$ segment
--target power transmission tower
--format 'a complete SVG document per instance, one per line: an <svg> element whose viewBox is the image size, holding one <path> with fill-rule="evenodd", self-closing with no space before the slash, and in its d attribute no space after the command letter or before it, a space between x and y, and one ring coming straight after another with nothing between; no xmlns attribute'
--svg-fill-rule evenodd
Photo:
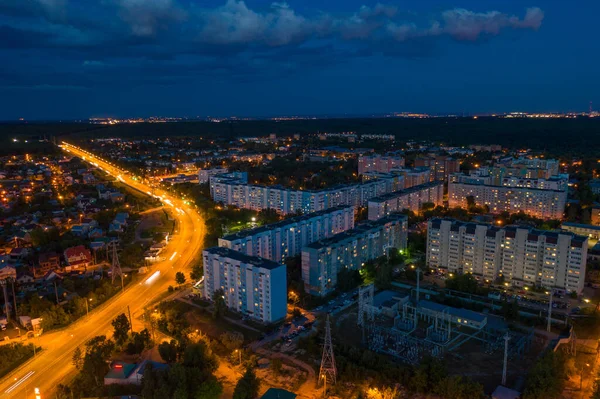
<svg viewBox="0 0 600 399"><path fill-rule="evenodd" d="M120 266L119 260L117 255L116 242L117 241L113 241L112 244L112 257L111 274L112 282L113 284L116 276L117 275L119 275L121 279L122 291L124 288L123 277L123 273Z"/></svg>
<svg viewBox="0 0 600 399"><path fill-rule="evenodd" d="M319 382L322 378L326 390L327 383L331 384L335 384L337 372L336 368L332 342L331 335L331 331L329 315L327 317L325 335L325 340L321 365L319 375Z"/></svg>

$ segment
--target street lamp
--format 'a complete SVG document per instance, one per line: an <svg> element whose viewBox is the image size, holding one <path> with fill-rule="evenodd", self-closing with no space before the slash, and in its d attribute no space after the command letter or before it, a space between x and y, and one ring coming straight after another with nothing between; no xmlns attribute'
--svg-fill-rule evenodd
<svg viewBox="0 0 600 399"><path fill-rule="evenodd" d="M92 300L92 298L90 298L85 302L86 304L86 316L89 316L89 307L88 302L91 302Z"/></svg>
<svg viewBox="0 0 600 399"><path fill-rule="evenodd" d="M240 366L242 362L241 359L241 351L239 349L235 349L235 351L234 352L238 354L239 364Z"/></svg>

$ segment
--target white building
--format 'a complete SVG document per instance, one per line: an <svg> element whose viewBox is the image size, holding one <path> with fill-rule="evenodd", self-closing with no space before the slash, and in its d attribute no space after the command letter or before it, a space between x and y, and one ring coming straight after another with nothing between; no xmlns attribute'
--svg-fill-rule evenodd
<svg viewBox="0 0 600 399"><path fill-rule="evenodd" d="M423 203L432 203L436 206L443 205L443 197L444 183L441 181L434 181L377 197L373 198L368 201L368 220L376 220L396 212L400 212L406 209L417 213L421 212Z"/></svg>
<svg viewBox="0 0 600 399"><path fill-rule="evenodd" d="M214 292L223 289L225 304L231 309L265 323L271 323L285 318L287 313L287 282L285 265L262 258L251 256L224 247L213 247L203 251L204 277L204 297L213 301Z"/></svg>
<svg viewBox="0 0 600 399"><path fill-rule="evenodd" d="M314 295L325 296L336 288L338 274L343 268L352 269L360 269L366 262L388 254L389 250L394 248L400 250L405 249L407 244L407 228L408 220L406 215L394 214L375 221L369 221L359 224L353 229L313 243L308 245L302 249L302 277L305 287L305 291Z"/></svg>
<svg viewBox="0 0 600 399"><path fill-rule="evenodd" d="M211 176L219 175L228 173L228 169L224 168L215 168L211 169L199 169L198 172L198 176L199 184L201 184L208 183Z"/></svg>
<svg viewBox="0 0 600 399"><path fill-rule="evenodd" d="M530 228L509 226L504 228L495 227L491 225L461 222L456 220L435 218L429 221L428 226L426 259L429 267L445 270L454 273L470 273L487 281L492 281L501 274L508 284L519 287L533 285L548 288L559 288L571 292L581 293L585 279L588 244L587 237L565 232L543 231Z"/></svg>
<svg viewBox="0 0 600 399"><path fill-rule="evenodd" d="M373 179L359 184L341 185L322 190L298 190L277 186L247 185L247 174L242 171L210 177L210 183L211 195L214 201L243 208L256 210L273 209L283 215L297 212L308 213L323 210L341 205L356 206L365 206L368 199L401 189L403 184L403 179L398 176L390 176Z"/></svg>
<svg viewBox="0 0 600 399"><path fill-rule="evenodd" d="M242 252L248 255L261 257L278 262L284 262L287 258L299 255L303 247L314 242L354 228L354 206L339 206L333 208L286 219L279 222L244 231L226 236L218 240L219 246Z"/></svg>
<svg viewBox="0 0 600 399"><path fill-rule="evenodd" d="M388 155L374 154L372 155L361 155L358 159L358 173L361 175L370 172L389 173L393 169L401 168L405 166L405 158L399 155Z"/></svg>
<svg viewBox="0 0 600 399"><path fill-rule="evenodd" d="M476 206L488 206L491 213L500 213L506 211L512 213L522 212L541 219L562 219L567 199L566 185L563 179L521 179L510 177L502 180L502 185L491 185L487 176L476 176L454 175L449 177L448 190L448 201L450 207L468 208L468 197L472 197Z"/></svg>

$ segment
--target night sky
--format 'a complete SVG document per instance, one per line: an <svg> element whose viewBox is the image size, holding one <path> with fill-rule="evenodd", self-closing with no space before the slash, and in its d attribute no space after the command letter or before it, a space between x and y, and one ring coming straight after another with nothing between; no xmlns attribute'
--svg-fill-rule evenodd
<svg viewBox="0 0 600 399"><path fill-rule="evenodd" d="M429 113L586 110L591 100L600 108L600 0L526 2L522 0L389 1L380 3L363 0L292 0L286 2L219 0L0 0L0 120L25 119L66 119L99 116L190 116L357 115L405 111Z"/></svg>

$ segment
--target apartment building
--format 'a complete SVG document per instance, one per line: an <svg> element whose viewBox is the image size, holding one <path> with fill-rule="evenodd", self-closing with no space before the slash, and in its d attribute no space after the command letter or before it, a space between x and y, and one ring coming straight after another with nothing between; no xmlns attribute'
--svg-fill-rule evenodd
<svg viewBox="0 0 600 399"><path fill-rule="evenodd" d="M282 221L218 238L218 245L244 253L251 256L257 256L278 262L284 262L287 258L299 255L303 247L316 241L327 238L354 228L354 206L339 206L325 210L286 219Z"/></svg>
<svg viewBox="0 0 600 399"><path fill-rule="evenodd" d="M455 179L451 176L448 186L448 202L450 207L459 207L466 208L468 204L468 197L472 197L476 206L488 206L491 213L500 213L506 211L512 213L523 212L531 216L543 219L562 219L567 199L567 191L554 189L538 188L516 185L507 185L499 186L486 184L483 180L473 180L481 178L470 177Z"/></svg>
<svg viewBox="0 0 600 399"><path fill-rule="evenodd" d="M533 285L548 288L556 288L579 293L583 290L585 277L588 245L588 238L568 232L545 231L524 227L509 226L501 228L492 225L463 222L451 219L435 219L428 221L426 260L429 267L445 270L452 273L471 273L482 280L492 281L502 274L509 285L520 287Z"/></svg>
<svg viewBox="0 0 600 399"><path fill-rule="evenodd" d="M400 170L394 172L399 174L404 177L404 187L405 189L420 185L427 183L431 181L431 169L428 167L416 167L414 168L404 168Z"/></svg>
<svg viewBox="0 0 600 399"><path fill-rule="evenodd" d="M287 313L287 281L285 265L262 258L248 255L223 247L213 247L203 251L204 277L204 297L212 301L215 291L222 289L224 293L224 299L228 308L247 315L252 318L265 323L271 323L285 318Z"/></svg>
<svg viewBox="0 0 600 399"><path fill-rule="evenodd" d="M198 172L198 178L199 184L203 184L208 183L211 176L222 175L228 173L228 169L224 168L214 168L210 169L199 169Z"/></svg>
<svg viewBox="0 0 600 399"><path fill-rule="evenodd" d="M456 173L460 171L460 162L456 159L446 156L441 156L424 157L419 157L415 159L415 167L427 167L431 169L431 173L430 177L431 181L440 180L446 180L450 174Z"/></svg>
<svg viewBox="0 0 600 399"><path fill-rule="evenodd" d="M368 202L368 220L377 220L393 213L407 209L416 213L420 212L424 203L432 203L435 205L443 205L443 199L444 183L440 180L419 185L409 188L370 199Z"/></svg>
<svg viewBox="0 0 600 399"><path fill-rule="evenodd" d="M283 215L297 212L310 213L342 205L353 206L365 206L370 198L382 195L403 188L403 179L393 175L379 176L362 183L356 184L334 186L330 188L321 190L298 190L277 186L251 185L247 184L248 178L246 173L240 172L210 177L210 183L211 195L214 201L243 208L256 210L273 209Z"/></svg>
<svg viewBox="0 0 600 399"><path fill-rule="evenodd" d="M358 159L358 173L361 175L365 173L371 172L388 173L392 170L404 167L405 163L405 158L399 155L386 154L388 155L374 154L372 155L360 155Z"/></svg>
<svg viewBox="0 0 600 399"><path fill-rule="evenodd" d="M407 228L408 220L406 215L394 214L375 221L369 221L359 224L355 228L323 240L318 241L308 245L302 249L302 276L306 292L314 295L323 296L334 290L337 283L337 277L342 268L359 269L368 261L387 255L389 250L393 248L400 250L406 248L407 242Z"/></svg>

